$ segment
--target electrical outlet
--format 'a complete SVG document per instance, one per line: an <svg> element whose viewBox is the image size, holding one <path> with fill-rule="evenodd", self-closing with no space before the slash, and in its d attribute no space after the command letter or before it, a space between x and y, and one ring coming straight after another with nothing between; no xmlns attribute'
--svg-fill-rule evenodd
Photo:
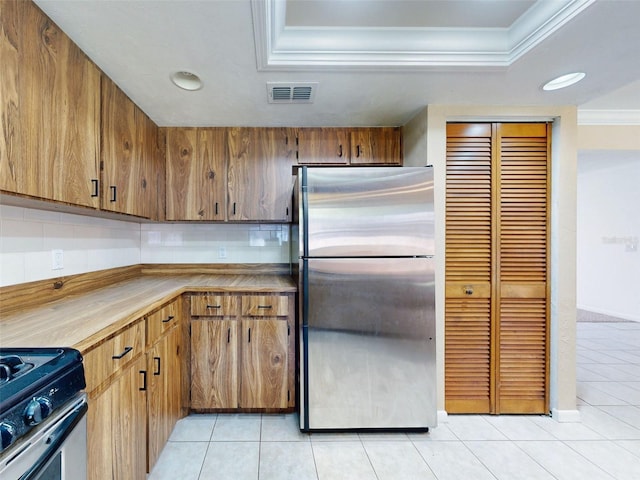
<svg viewBox="0 0 640 480"><path fill-rule="evenodd" d="M63 250L53 250L51 251L52 257L52 270L59 270L64 268L64 263Z"/></svg>
<svg viewBox="0 0 640 480"><path fill-rule="evenodd" d="M227 258L227 252L226 247L222 246L218 248L218 258L223 259Z"/></svg>

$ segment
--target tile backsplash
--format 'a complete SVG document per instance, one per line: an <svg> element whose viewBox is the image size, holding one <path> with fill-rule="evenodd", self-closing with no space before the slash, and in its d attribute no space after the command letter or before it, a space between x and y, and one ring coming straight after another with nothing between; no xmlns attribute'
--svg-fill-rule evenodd
<svg viewBox="0 0 640 480"><path fill-rule="evenodd" d="M289 263L289 225L273 224L145 224L4 205L0 205L0 286L4 286L142 263ZM63 269L53 269L53 251L62 251Z"/></svg>

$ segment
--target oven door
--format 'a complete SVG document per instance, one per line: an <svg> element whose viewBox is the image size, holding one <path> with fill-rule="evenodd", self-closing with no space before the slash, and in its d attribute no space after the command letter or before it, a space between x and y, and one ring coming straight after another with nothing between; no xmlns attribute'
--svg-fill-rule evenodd
<svg viewBox="0 0 640 480"><path fill-rule="evenodd" d="M55 412L53 416L43 422L35 432L15 446L10 457L0 465L0 478L27 480L86 480L87 476L86 429L86 415L88 408L85 394L81 394Z"/></svg>

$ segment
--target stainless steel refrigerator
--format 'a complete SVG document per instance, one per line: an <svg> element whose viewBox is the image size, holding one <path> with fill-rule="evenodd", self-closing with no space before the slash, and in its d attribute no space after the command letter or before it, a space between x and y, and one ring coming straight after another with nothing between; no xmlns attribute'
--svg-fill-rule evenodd
<svg viewBox="0 0 640 480"><path fill-rule="evenodd" d="M346 168L302 167L298 173L298 230L300 297L300 426L303 431L341 430L422 430L436 425L435 314L434 310L433 169L429 167L414 168L380 167Z"/></svg>

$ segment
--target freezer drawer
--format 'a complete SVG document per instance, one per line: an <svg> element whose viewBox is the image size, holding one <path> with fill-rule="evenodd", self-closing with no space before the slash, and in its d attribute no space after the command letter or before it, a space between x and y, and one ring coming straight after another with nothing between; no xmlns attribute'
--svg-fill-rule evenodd
<svg viewBox="0 0 640 480"><path fill-rule="evenodd" d="M339 429L393 429L426 428L436 425L435 333L434 300L434 270L432 258L366 258L362 259L309 259L303 263L303 276L306 280L306 314L302 321L301 418L302 428L308 430Z"/></svg>

